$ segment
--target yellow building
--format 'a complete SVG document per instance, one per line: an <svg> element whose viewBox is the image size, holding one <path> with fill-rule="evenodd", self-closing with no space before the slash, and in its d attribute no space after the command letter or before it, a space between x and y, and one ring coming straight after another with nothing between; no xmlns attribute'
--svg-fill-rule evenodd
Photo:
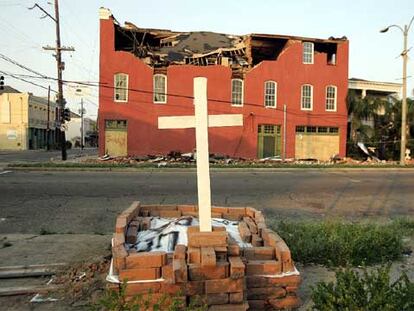
<svg viewBox="0 0 414 311"><path fill-rule="evenodd" d="M49 135L49 143L52 147L58 141L59 131L56 126L57 107L55 101L50 101L50 105L48 110L48 100L44 98L35 96L30 93L22 93L8 86L4 86L4 90L0 90L0 150L21 150L46 148L47 142L47 135ZM48 127L48 112L49 110L49 130Z"/></svg>

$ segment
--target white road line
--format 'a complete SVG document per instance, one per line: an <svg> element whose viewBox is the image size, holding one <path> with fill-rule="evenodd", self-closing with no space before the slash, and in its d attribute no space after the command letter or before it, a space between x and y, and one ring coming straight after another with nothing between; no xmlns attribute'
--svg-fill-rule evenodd
<svg viewBox="0 0 414 311"><path fill-rule="evenodd" d="M13 171L6 171L8 170L0 172L0 175L7 174L7 173L11 173Z"/></svg>

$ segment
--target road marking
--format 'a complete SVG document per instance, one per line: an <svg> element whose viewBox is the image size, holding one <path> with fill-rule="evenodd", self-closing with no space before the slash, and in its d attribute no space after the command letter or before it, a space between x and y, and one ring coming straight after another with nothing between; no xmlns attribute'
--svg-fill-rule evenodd
<svg viewBox="0 0 414 311"><path fill-rule="evenodd" d="M5 170L7 171L0 172L0 175L7 174L7 173L11 173L13 171L9 171Z"/></svg>

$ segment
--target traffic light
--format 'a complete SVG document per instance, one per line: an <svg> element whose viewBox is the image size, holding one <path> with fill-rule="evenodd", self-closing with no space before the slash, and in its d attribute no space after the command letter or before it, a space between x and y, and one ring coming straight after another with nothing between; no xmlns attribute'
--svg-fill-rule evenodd
<svg viewBox="0 0 414 311"><path fill-rule="evenodd" d="M70 121L71 119L70 114L70 110L69 108L65 108L63 112L63 117L64 121Z"/></svg>
<svg viewBox="0 0 414 311"><path fill-rule="evenodd" d="M0 76L0 90L4 90L4 76Z"/></svg>

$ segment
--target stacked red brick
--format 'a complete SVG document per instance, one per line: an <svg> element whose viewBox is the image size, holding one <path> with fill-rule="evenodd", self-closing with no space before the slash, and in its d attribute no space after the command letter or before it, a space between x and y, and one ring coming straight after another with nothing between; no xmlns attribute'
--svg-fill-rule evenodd
<svg viewBox="0 0 414 311"><path fill-rule="evenodd" d="M241 249L237 243L230 238L224 227L214 227L211 233L199 232L198 227L188 227L188 246L177 245L173 254L162 252L146 252L126 251L124 242L135 243L137 231L149 229L151 216L169 217L198 216L197 207L192 205L141 206L135 201L132 206L120 215L117 219L113 245L114 270L119 274L120 280L141 281L145 282L128 284L126 292L128 296L152 292L151 296L155 300L164 295L181 293L187 304L200 302L208 304L210 310L273 310L296 307L299 303L296 293L300 280L290 256L290 251L282 239L274 232L266 228L262 213L252 208L238 208L212 207L213 217L240 221L239 226L240 235L244 242L252 243L253 247Z"/></svg>

